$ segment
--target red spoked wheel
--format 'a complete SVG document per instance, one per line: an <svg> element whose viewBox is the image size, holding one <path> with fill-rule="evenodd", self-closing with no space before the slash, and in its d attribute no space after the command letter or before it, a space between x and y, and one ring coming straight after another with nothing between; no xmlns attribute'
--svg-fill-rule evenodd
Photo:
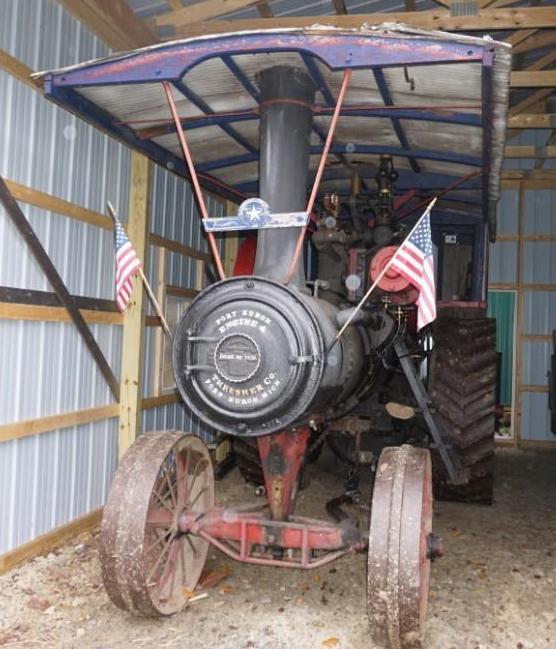
<svg viewBox="0 0 556 649"><path fill-rule="evenodd" d="M367 586L368 612L372 639L377 646L386 649L422 649L424 640L429 584L432 513L433 498L430 454L428 449L405 446L385 448L380 456L375 479L372 503L368 555L368 582Z"/></svg>
<svg viewBox="0 0 556 649"><path fill-rule="evenodd" d="M120 608L150 616L170 615L182 609L200 577L208 551L208 542L197 536L179 531L179 514L192 512L200 516L214 505L214 482L212 464L206 445L196 436L170 431L145 433L132 445L122 460L115 475L103 515L99 547L103 581L111 600Z"/></svg>

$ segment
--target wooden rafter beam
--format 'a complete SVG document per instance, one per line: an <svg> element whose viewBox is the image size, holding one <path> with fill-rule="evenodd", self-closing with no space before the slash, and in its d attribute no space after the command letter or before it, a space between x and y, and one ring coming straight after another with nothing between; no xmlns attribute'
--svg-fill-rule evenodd
<svg viewBox="0 0 556 649"><path fill-rule="evenodd" d="M159 41L157 36L146 23L137 17L125 0L57 0L64 8L112 48L116 50L127 50L150 45Z"/></svg>
<svg viewBox="0 0 556 649"><path fill-rule="evenodd" d="M516 52L515 47L527 39L531 39L539 30L533 29L525 29L523 30L517 30L513 32L510 36L505 39L505 42L511 44L513 48L512 52Z"/></svg>
<svg viewBox="0 0 556 649"><path fill-rule="evenodd" d="M511 73L511 88L552 88L556 87L556 70L542 71L534 71L531 69L523 71L515 71ZM551 52L548 56L552 57L555 54Z"/></svg>
<svg viewBox="0 0 556 649"><path fill-rule="evenodd" d="M513 106L510 107L510 114L515 115L523 112L529 108L533 106L539 102L544 100L550 95L551 95L554 89L552 88L544 88L534 92Z"/></svg>
<svg viewBox="0 0 556 649"><path fill-rule="evenodd" d="M523 145L519 146L505 146L504 158L539 158L543 159L556 157L556 146L552 145L544 146L530 146Z"/></svg>
<svg viewBox="0 0 556 649"><path fill-rule="evenodd" d="M25 65L5 51L0 48L0 69L4 70L24 83L36 90L41 90L41 85L33 80L30 75L35 71Z"/></svg>
<svg viewBox="0 0 556 649"><path fill-rule="evenodd" d="M552 131L545 145L544 149L548 149L551 148L556 149L555 142L556 144L556 131ZM550 156L541 156L536 159L535 164L535 169L541 169L544 165L546 161Z"/></svg>
<svg viewBox="0 0 556 649"><path fill-rule="evenodd" d="M547 114L541 113L537 114L533 113L523 113L510 116L508 123L508 129L551 129L556 128L556 114Z"/></svg>
<svg viewBox="0 0 556 649"><path fill-rule="evenodd" d="M157 26L175 26L176 28L193 24L227 14L231 12L249 7L258 3L260 0L205 0L179 9L156 16L154 21Z"/></svg>
<svg viewBox="0 0 556 649"><path fill-rule="evenodd" d="M545 180L556 184L556 170L529 170L505 169L502 172L502 179L507 180Z"/></svg>
<svg viewBox="0 0 556 649"><path fill-rule="evenodd" d="M556 27L556 7L528 7L517 9L484 9L476 16L452 17L448 11L442 9L427 11L337 15L294 17L276 17L272 19L228 20L209 21L199 22L194 25L188 25L189 21L184 15L182 25L176 30L176 36L189 36L221 32L277 28L294 28L305 27L317 24L348 28L357 28L365 24L377 24L385 22L401 22L427 29L440 29L450 31L480 31L510 29L531 29Z"/></svg>
<svg viewBox="0 0 556 649"><path fill-rule="evenodd" d="M556 30L547 29L549 30L520 30L514 33L519 34L527 33L529 35L526 38L518 41L517 36L514 37L515 41L513 43L513 54L519 54L533 50L556 44ZM509 38L507 42L511 42ZM531 32L535 32L532 35Z"/></svg>

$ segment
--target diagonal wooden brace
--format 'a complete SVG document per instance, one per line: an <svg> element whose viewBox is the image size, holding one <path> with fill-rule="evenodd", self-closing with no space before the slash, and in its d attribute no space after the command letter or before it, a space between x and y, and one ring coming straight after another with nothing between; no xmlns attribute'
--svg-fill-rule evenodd
<svg viewBox="0 0 556 649"><path fill-rule="evenodd" d="M25 217L1 176L0 179L0 202L4 207L8 215L26 242L54 290L61 303L67 310L85 344L89 350L108 384L115 399L119 400L120 387L118 382L94 337L58 272L34 231L31 225Z"/></svg>

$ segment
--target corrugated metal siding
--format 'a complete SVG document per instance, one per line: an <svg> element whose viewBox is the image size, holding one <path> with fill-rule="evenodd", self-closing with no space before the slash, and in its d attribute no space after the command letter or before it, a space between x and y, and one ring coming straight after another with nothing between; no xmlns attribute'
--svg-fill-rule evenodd
<svg viewBox="0 0 556 649"><path fill-rule="evenodd" d="M556 326L556 292L523 290L522 334L549 335ZM523 245L524 250L522 273L522 282L526 284L554 284L556 280L556 242L526 241ZM525 235L544 234L556 234L556 223L554 216L556 205L556 190L526 190L524 198L524 231ZM526 440L543 440L556 442L556 438L550 431L547 395L542 393L520 392L521 410L520 437ZM551 344L547 341L521 341L522 385L547 386L547 373ZM490 283L517 283L518 253L519 243L502 241L490 246L489 279ZM519 190L503 190L498 208L498 233L503 234L517 234L519 230ZM512 141L521 144L541 144L544 137L543 133L535 135L530 133ZM516 163L511 166L525 168L520 161L506 161Z"/></svg>
<svg viewBox="0 0 556 649"><path fill-rule="evenodd" d="M107 198L113 201L124 221L127 217L129 178L129 150L41 97L38 92L0 70L2 117L0 124L0 175L94 210L104 212ZM7 550L101 505L117 461L117 421L113 419L16 440L0 443L0 553ZM112 403L109 389L73 326L65 323L0 320L0 423L8 423ZM109 49L52 0L13 0L0 5L0 47L34 69L65 65L107 54ZM24 204L22 208L72 293L93 297L113 298L113 245L111 232ZM5 213L0 210L0 285L51 291L50 286ZM120 364L121 327L110 325L91 325L93 333L117 376Z"/></svg>
<svg viewBox="0 0 556 649"><path fill-rule="evenodd" d="M108 487L117 463L117 419L112 419L106 422L99 422L18 440L2 443L0 450L0 490L2 518L0 529L0 552L5 551L98 507L104 503Z"/></svg>
<svg viewBox="0 0 556 649"><path fill-rule="evenodd" d="M181 403L176 403L171 405L152 409L144 412L143 417L143 424L142 428L143 432L154 430L160 430L173 429L198 435L205 441L209 442L214 439L215 433L207 427Z"/></svg>
<svg viewBox="0 0 556 649"><path fill-rule="evenodd" d="M153 168L151 195L151 231L157 234L203 251L208 251L208 247L191 187L180 178L161 167ZM152 409L143 413L142 426L143 431L172 428L198 434L207 441L213 438L213 432L202 423L180 403ZM167 251L167 280L169 284L185 288L193 288L197 287L196 260L177 253ZM156 341L156 329L146 327L144 339L144 379L142 389L144 398L153 395L157 369L155 365ZM216 216L224 216L224 206L221 202L210 196L205 196L209 214ZM158 252L156 247L151 245L149 267L150 281L154 282L158 265ZM221 239L218 244L223 248Z"/></svg>
<svg viewBox="0 0 556 649"><path fill-rule="evenodd" d="M522 382L527 385L535 385L544 386L548 385L547 375L552 347L552 341L523 341L522 346L522 351L523 355L522 362Z"/></svg>
<svg viewBox="0 0 556 649"><path fill-rule="evenodd" d="M500 199L498 204L497 217L497 230L499 234L517 234L519 229L519 191L506 189L501 191Z"/></svg>
<svg viewBox="0 0 556 649"><path fill-rule="evenodd" d="M105 212L106 200L110 198L123 222L128 217L130 150L42 98L38 92L0 70L0 93L3 117L0 126L0 175L96 211ZM0 549L1 553L103 504L117 461L117 419L111 419L0 444ZM51 322L0 321L0 355L3 371L0 375L0 423L7 423L111 403L108 387L72 325ZM0 7L0 47L33 69L58 67L106 55L110 50L52 0L15 0ZM113 299L114 263L112 232L27 205L21 205L72 294ZM189 185L163 168L153 169L151 231L201 250L208 250ZM0 209L0 285L48 291L52 289L6 215ZM171 428L193 432L208 440L213 435L179 403L143 412L142 429ZM121 327L110 325L92 325L91 329L117 377L120 371ZM168 282L190 288L196 285L196 261L168 251ZM146 328L143 396L152 396L154 383L154 328ZM148 278L155 280L159 250L151 246L147 269ZM222 203L209 196L207 202L210 214L223 215Z"/></svg>
<svg viewBox="0 0 556 649"><path fill-rule="evenodd" d="M549 335L556 327L556 291L529 291L525 290L524 294L523 333ZM533 242L524 242L523 277L524 283L556 284L556 243L543 241ZM556 438L550 431L547 393L531 393L523 392L521 396L521 435L523 439L550 441L556 443ZM556 192L551 190L527 190L525 194L524 204L525 208L524 229L526 234L556 234L556 222L554 218L554 209L556 205ZM527 385L548 386L547 376L548 366L552 346L551 342L522 341L522 383Z"/></svg>
<svg viewBox="0 0 556 649"><path fill-rule="evenodd" d="M556 326L556 291L526 291L524 295L523 329L524 333L531 334L550 334Z"/></svg>
<svg viewBox="0 0 556 649"><path fill-rule="evenodd" d="M489 282L496 283L517 283L517 272L518 242L499 241L489 247ZM497 233L502 234L516 234L519 228L518 224L519 210L519 192L515 190L502 190L497 212Z"/></svg>
<svg viewBox="0 0 556 649"><path fill-rule="evenodd" d="M555 437L550 431L550 412L548 406L548 395L540 393L530 393L524 392L521 396L521 437L526 440L543 441L547 441L556 444Z"/></svg>
<svg viewBox="0 0 556 649"><path fill-rule="evenodd" d="M489 257L489 281L496 283L513 283L517 282L517 267L518 243L514 242L499 241L490 246Z"/></svg>

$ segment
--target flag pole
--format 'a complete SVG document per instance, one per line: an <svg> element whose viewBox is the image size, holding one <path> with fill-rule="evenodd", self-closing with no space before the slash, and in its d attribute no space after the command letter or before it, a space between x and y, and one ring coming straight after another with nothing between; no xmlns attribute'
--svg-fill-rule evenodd
<svg viewBox="0 0 556 649"><path fill-rule="evenodd" d="M171 332L167 322L162 312L141 265L138 270L138 271L149 297L162 324L163 329L168 336L172 338ZM113 219L115 220L116 216L115 210L111 202L107 201L108 210Z"/></svg>
<svg viewBox="0 0 556 649"><path fill-rule="evenodd" d="M393 262L397 257L404 244L411 236L425 216L430 213L432 208L437 201L437 197L434 197L402 243L395 252L371 286L352 312L347 320L336 335L327 353L329 353L332 348L353 320L355 316L360 310L389 269Z"/></svg>

